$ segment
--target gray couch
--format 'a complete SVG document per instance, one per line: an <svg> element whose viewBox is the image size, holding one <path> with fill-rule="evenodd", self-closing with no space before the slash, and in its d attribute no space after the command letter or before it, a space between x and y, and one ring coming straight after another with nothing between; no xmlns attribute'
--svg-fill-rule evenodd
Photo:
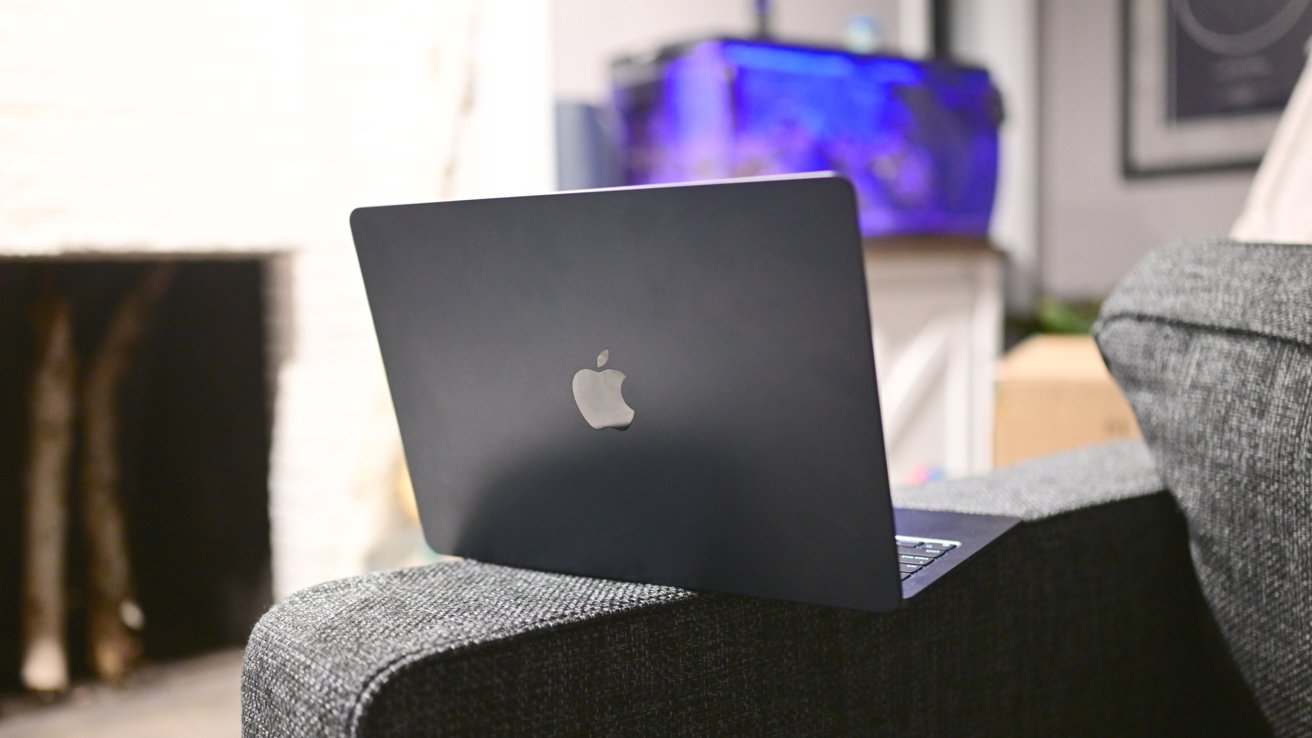
<svg viewBox="0 0 1312 738"><path fill-rule="evenodd" d="M1016 515L1025 523L897 613L880 615L518 570L467 561L362 576L309 588L278 603L258 624L249 640L243 682L243 726L246 737L481 735L1090 735L1312 735L1312 609L1308 608L1312 566L1312 469L1312 249L1206 242L1163 249L1147 259L1107 303L1096 334L1105 356L1134 405L1146 439L1056 456L975 479L898 490L899 506Z"/></svg>

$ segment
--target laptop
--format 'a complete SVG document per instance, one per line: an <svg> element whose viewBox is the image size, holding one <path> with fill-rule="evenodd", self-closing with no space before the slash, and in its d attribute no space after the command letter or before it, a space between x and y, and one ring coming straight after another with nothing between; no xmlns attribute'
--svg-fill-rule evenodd
<svg viewBox="0 0 1312 738"><path fill-rule="evenodd" d="M1016 523L1013 518L905 510L891 505L855 195L846 179L821 174L362 208L351 214L351 225L427 543L435 551L503 565L870 611L891 611L962 564Z"/></svg>

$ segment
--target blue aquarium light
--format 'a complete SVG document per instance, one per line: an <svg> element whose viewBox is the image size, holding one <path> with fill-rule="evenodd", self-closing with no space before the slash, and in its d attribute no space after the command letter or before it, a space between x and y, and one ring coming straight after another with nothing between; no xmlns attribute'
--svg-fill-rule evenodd
<svg viewBox="0 0 1312 738"><path fill-rule="evenodd" d="M753 40L717 39L678 46L646 60L623 60L615 64L613 96L625 183L642 184L812 171L837 171L852 180L858 194L862 233L867 236L918 233L986 235L996 188L1000 104L987 72L979 68Z"/></svg>

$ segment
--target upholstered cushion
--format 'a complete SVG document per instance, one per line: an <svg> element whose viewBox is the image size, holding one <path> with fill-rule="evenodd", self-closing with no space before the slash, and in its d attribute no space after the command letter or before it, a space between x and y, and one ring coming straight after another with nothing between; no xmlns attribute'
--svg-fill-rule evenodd
<svg viewBox="0 0 1312 738"><path fill-rule="evenodd" d="M1215 241L1178 244L1152 253L1124 280L1104 306L1095 334L1111 371L1125 391L1160 470L1188 520L1193 561L1205 595L1244 676L1277 734L1312 736L1312 247Z"/></svg>
<svg viewBox="0 0 1312 738"><path fill-rule="evenodd" d="M250 636L243 679L243 722L245 738L407 737L431 735L780 735L1000 736L1263 735L1264 727L1230 669L1189 566L1183 521L1140 443L1123 443L1018 466L980 479L903 490L897 500L906 505L1018 515L1026 522L895 614L873 614L535 572L464 561L369 575L315 586L277 604Z"/></svg>

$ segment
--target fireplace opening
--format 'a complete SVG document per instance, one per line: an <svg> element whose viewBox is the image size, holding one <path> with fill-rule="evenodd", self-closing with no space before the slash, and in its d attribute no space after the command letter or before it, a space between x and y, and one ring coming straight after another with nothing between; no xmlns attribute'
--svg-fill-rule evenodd
<svg viewBox="0 0 1312 738"><path fill-rule="evenodd" d="M23 690L24 638L24 562L32 553L25 532L31 459L38 442L33 436L34 378L49 361L42 359L42 308L62 299L65 325L70 324L76 395L66 467L66 543L62 546L65 659L74 682L97 673L89 627L95 598L91 558L98 547L88 543L88 454L101 445L88 430L89 404L96 402L86 383L107 365L103 351L128 299L154 280L159 294L142 314L136 339L127 341L111 385L115 399L112 429L117 496L135 611L125 613L144 661L172 660L244 643L254 622L271 601L268 472L271 429L265 280L271 263L264 258L109 259L0 259L0 436L0 594L0 693Z"/></svg>

